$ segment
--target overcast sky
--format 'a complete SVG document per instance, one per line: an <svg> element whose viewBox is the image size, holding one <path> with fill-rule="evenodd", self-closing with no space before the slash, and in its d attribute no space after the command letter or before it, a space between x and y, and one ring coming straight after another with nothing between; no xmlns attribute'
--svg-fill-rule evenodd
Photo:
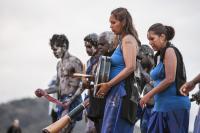
<svg viewBox="0 0 200 133"><path fill-rule="evenodd" d="M56 59L53 55L49 46L49 40L54 33L62 34L66 34L70 42L69 47L69 52L78 57L85 63L88 58L85 52L83 38L88 34L93 32L100 33L104 31L110 30L109 25L109 17L112 10L118 7L126 7L132 15L134 23L139 34L140 39L142 43L148 43L146 36L148 28L155 23L160 22L166 25L170 25L175 28L176 34L172 42L181 50L185 62L188 78L189 80L199 73L200 63L199 58L200 46L199 42L200 28L200 1L196 0L171 0L166 1L160 0L98 0L50 0L0 0L0 84L0 103L9 101L14 99L18 99L26 97L34 97L34 90L39 87L44 88L46 87L49 81L56 72ZM195 115L197 112L198 107L193 104L192 107L190 122L190 130L192 130Z"/></svg>

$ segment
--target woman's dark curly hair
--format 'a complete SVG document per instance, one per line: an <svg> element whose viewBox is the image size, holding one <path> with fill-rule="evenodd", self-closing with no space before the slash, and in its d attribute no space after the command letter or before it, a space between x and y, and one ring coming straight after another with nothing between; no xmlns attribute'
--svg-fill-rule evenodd
<svg viewBox="0 0 200 133"><path fill-rule="evenodd" d="M64 34L59 34L61 35L57 34L54 34L50 40L50 45L51 47L55 45L59 47L66 47L67 50L69 46L69 42L67 38Z"/></svg>

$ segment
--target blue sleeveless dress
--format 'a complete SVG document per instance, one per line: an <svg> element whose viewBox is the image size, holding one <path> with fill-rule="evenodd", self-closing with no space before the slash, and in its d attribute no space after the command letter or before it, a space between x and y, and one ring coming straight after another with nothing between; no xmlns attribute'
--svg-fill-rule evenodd
<svg viewBox="0 0 200 133"><path fill-rule="evenodd" d="M121 82L111 88L106 97L106 103L104 112L104 116L103 120L101 133L133 133L133 129L134 125L129 122L128 121L121 118L121 111L122 99L126 94L124 81L121 81ZM112 79L122 71L125 67L124 59L123 56L121 48L121 44L118 45L118 46L111 57L111 64L110 79Z"/></svg>
<svg viewBox="0 0 200 133"><path fill-rule="evenodd" d="M176 83L174 82L165 90L159 93L154 96L155 104L154 106L152 115L149 122L148 129L148 133L166 133L164 132L171 133L188 133L189 118L190 102L188 97L184 96L178 96L176 92L177 91L176 87ZM158 65L153 69L152 70L150 74L151 76L154 81L154 87L158 86L162 81L165 77L164 63L161 60Z"/></svg>

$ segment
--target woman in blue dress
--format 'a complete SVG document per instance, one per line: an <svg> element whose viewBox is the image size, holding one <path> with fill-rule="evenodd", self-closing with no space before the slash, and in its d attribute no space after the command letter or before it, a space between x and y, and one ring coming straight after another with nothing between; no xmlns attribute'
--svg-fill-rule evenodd
<svg viewBox="0 0 200 133"><path fill-rule="evenodd" d="M156 23L149 28L147 35L148 40L154 51L158 51L156 55L159 55L157 59L157 64L150 73L151 77L154 81L154 88L142 98L141 97L140 104L143 108L152 96L154 96L155 104L153 110L148 127L148 133L188 133L189 118L190 102L187 96L180 95L179 91L180 87L179 85L180 77L185 77L186 80L184 65L181 55L177 48L172 45L169 41L174 37L175 33L174 28L170 26L166 26L160 23Z"/></svg>
<svg viewBox="0 0 200 133"><path fill-rule="evenodd" d="M122 101L123 97L127 95L126 93L125 86L125 82L124 80L135 70L136 66L136 58L138 47L138 45L140 42L138 38L137 32L132 23L132 19L130 13L124 8L117 8L111 12L110 21L110 27L115 34L119 37L118 44L118 45L111 57L111 65L110 78L109 82L99 84L99 90L96 95L100 97L105 96L106 100L106 103L105 107L103 120L101 133L133 133L133 130L134 124L133 124L127 120L122 118Z"/></svg>

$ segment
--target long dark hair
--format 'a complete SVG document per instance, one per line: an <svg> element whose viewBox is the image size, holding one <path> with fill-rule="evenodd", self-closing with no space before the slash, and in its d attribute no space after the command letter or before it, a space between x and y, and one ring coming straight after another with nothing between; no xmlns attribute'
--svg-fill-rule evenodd
<svg viewBox="0 0 200 133"><path fill-rule="evenodd" d="M119 7L121 8L117 8L112 11L111 14L112 15L118 20L121 22L124 22L125 24L123 28L123 32L127 33L125 34L130 34L134 36L138 43L141 44L139 39L138 34L133 24L131 15L130 14L126 8L125 8Z"/></svg>

